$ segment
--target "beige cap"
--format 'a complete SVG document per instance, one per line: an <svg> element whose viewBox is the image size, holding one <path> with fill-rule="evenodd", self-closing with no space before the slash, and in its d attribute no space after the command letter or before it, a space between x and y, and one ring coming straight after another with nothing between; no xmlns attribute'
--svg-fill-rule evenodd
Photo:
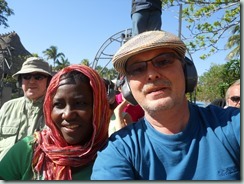
<svg viewBox="0 0 244 184"><path fill-rule="evenodd" d="M36 57L31 57L27 59L22 65L21 70L14 74L12 77L16 79L18 78L18 75L29 73L37 72L40 73L46 74L52 76L49 65L47 62L40 58Z"/></svg>
<svg viewBox="0 0 244 184"><path fill-rule="evenodd" d="M185 56L186 51L186 47L184 43L180 38L173 34L165 31L147 31L133 37L124 44L121 47L114 56L112 60L114 67L120 74L124 75L126 74L125 67L127 60L131 57L140 53L151 50L162 48L166 48L174 50L179 56L180 58L184 58Z"/></svg>

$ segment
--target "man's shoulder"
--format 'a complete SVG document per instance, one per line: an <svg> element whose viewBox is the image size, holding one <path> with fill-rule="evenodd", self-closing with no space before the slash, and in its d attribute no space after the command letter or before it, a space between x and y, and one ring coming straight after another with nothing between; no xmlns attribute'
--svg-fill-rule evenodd
<svg viewBox="0 0 244 184"><path fill-rule="evenodd" d="M197 106L199 105L193 103L189 103L190 105L188 106L192 109L197 109L204 112L219 113L224 113L222 112L227 113L227 112L230 113L236 113L240 112L240 109L235 107L231 107L225 108L210 104L204 107L200 106Z"/></svg>
<svg viewBox="0 0 244 184"><path fill-rule="evenodd" d="M191 106L190 104L190 110L193 117L193 119L197 119L200 120L200 118L202 122L210 123L210 125L220 126L218 125L224 126L228 124L230 122L234 122L239 123L240 121L240 109L236 108L224 108L226 109L213 105L209 105L206 107L199 107L196 105L192 104Z"/></svg>
<svg viewBox="0 0 244 184"><path fill-rule="evenodd" d="M6 102L2 105L2 108L5 108L11 106L17 106L19 104L24 102L25 101L24 97L17 97L19 98L15 98L10 100Z"/></svg>
<svg viewBox="0 0 244 184"><path fill-rule="evenodd" d="M130 124L117 131L113 134L111 135L110 140L114 140L113 141L117 139L132 139L130 140L134 139L137 139L138 135L139 137L141 133L145 131L143 131L141 130L145 128L145 122L144 118L142 118L136 122Z"/></svg>
<svg viewBox="0 0 244 184"><path fill-rule="evenodd" d="M240 109L238 108L232 107L224 108L212 105L210 105L207 107L205 108L212 113L217 114L223 116L238 116L240 113Z"/></svg>

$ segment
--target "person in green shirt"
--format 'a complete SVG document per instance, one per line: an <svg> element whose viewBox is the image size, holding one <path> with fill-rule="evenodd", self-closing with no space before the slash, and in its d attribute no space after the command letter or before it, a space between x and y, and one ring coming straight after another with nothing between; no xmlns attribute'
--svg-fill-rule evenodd
<svg viewBox="0 0 244 184"><path fill-rule="evenodd" d="M21 86L24 96L10 100L4 103L0 110L0 160L15 143L26 136L33 134L33 132L37 130L41 130L45 125L43 115L43 103L47 88L51 79L52 75L50 68L48 63L42 59L37 57L29 57L23 64L20 70L12 76L18 81L19 88Z"/></svg>
<svg viewBox="0 0 244 184"><path fill-rule="evenodd" d="M53 76L47 91L44 101L44 115L46 124L46 128L40 131L36 131L33 135L26 137L14 145L0 162L0 179L7 180L89 180L91 175L93 164L99 150L104 146L108 138L109 112L109 105L106 94L106 88L103 80L96 71L91 68L84 65L72 65L63 69Z"/></svg>

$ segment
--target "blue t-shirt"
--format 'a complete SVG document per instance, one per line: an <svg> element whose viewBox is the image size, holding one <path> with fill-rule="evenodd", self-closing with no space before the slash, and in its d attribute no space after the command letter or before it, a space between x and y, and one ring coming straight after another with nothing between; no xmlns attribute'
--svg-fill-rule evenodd
<svg viewBox="0 0 244 184"><path fill-rule="evenodd" d="M112 135L106 147L99 152L93 168L93 172L91 178L93 180L240 180L240 110L236 108L230 108L224 109L211 105L206 108L199 107L193 104L189 104L190 112L190 117L187 127L181 132L176 134L170 135L163 134L154 129L146 119L142 119L136 123L129 125Z"/></svg>

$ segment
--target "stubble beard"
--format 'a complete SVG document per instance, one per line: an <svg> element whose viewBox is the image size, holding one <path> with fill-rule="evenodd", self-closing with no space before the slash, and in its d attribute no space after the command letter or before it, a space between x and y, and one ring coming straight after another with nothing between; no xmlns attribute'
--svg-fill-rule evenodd
<svg viewBox="0 0 244 184"><path fill-rule="evenodd" d="M164 111L165 111L169 110L173 108L175 104L173 100L169 98L165 99L160 99L153 101L149 101L142 105L142 107L149 115L153 116L157 114L162 113Z"/></svg>

